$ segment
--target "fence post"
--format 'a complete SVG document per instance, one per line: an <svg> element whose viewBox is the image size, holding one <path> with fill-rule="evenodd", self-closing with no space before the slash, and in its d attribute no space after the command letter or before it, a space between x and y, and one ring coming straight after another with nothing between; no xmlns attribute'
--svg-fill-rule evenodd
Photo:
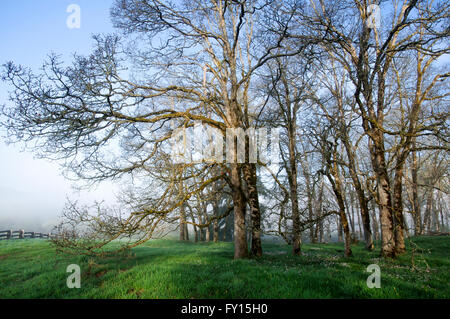
<svg viewBox="0 0 450 319"><path fill-rule="evenodd" d="M13 230L8 230L7 233L7 239L11 239L12 238Z"/></svg>
<svg viewBox="0 0 450 319"><path fill-rule="evenodd" d="M25 232L22 228L19 232L19 239L24 239L24 232Z"/></svg>
<svg viewBox="0 0 450 319"><path fill-rule="evenodd" d="M31 238L35 238L35 232L31 232Z"/></svg>

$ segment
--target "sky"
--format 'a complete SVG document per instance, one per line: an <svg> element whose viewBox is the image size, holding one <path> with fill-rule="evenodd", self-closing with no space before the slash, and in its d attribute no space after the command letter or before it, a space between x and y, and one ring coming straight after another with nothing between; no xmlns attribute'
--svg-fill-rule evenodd
<svg viewBox="0 0 450 319"><path fill-rule="evenodd" d="M114 31L109 16L109 9L114 1L111 0L22 0L18 1L0 1L0 65L10 61L38 70L49 53L61 54L64 62L70 62L72 53L89 54L94 44L90 36L97 33L109 33ZM103 183L92 189L81 191L76 190L71 186L84 185L63 179L61 168L57 162L35 158L34 154L22 144L6 145L5 132L0 129L0 230L21 228L30 231L50 231L64 207L67 198L75 199L82 203L91 203L95 200L113 201L117 188L111 183ZM67 10L72 3L80 7L80 28L68 28L67 21L75 11ZM0 105L8 103L8 85L0 80Z"/></svg>

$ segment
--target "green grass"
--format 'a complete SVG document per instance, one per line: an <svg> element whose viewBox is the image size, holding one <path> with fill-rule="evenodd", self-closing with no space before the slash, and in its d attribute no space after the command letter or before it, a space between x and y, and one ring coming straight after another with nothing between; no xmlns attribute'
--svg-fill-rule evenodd
<svg viewBox="0 0 450 319"><path fill-rule="evenodd" d="M328 244L303 245L304 256L298 257L290 255L290 246L276 243L263 243L264 256L256 259L233 260L233 243L184 243L173 240L154 240L132 250L132 256L110 257L104 259L57 254L51 244L43 240L13 240L0 242L0 298L450 298L449 281L450 277L449 266L450 237L419 237L412 240L420 249L416 250L413 268L411 261L411 251L394 261L379 258L379 249L373 252L364 251L362 244L353 247L354 257L343 258L343 245L338 243ZM82 270L81 289L68 289L66 285L66 267L70 264L79 264ZM369 289L365 283L370 273L366 272L367 265L377 263L381 269L381 288Z"/></svg>

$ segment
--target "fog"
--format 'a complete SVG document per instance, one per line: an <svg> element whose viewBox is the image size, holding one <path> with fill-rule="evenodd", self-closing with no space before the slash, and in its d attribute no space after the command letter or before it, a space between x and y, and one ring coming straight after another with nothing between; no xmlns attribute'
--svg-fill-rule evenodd
<svg viewBox="0 0 450 319"><path fill-rule="evenodd" d="M81 9L81 29L69 29L66 22L68 16L67 7L74 2L45 0L37 1L25 0L17 2L4 2L0 11L0 65L10 61L30 67L35 71L39 69L47 55L53 52L61 54L65 62L71 62L73 53L88 54L91 50L92 41L91 35L97 33L111 32L112 28L109 17L109 7L113 1L95 1L81 0L77 2ZM78 192L72 188L73 183L63 178L59 163L35 158L33 152L23 144L6 145L6 133L0 129L0 230L11 229L24 229L28 231L47 232L54 226L67 198L74 199L87 204L97 200L113 201L117 188L110 183L105 183L95 189ZM8 92L11 88L0 81L0 105L8 104Z"/></svg>
<svg viewBox="0 0 450 319"><path fill-rule="evenodd" d="M40 232L49 232L57 222L67 198L79 201L82 205L104 200L110 204L114 203L115 196L119 191L119 187L109 182L105 182L89 189L78 190L77 187L86 185L67 180L62 175L62 169L58 163L42 159L36 159L32 153L24 150L20 145L5 145L3 142L0 146L1 155L0 160L0 230L11 229L22 229Z"/></svg>

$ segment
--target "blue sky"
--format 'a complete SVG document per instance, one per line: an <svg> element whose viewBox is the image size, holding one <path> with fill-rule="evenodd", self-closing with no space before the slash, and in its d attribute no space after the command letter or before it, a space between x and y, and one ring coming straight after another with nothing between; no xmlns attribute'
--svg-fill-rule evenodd
<svg viewBox="0 0 450 319"><path fill-rule="evenodd" d="M88 54L94 42L90 39L92 34L113 32L108 10L114 1L110 0L70 0L20 0L18 1L0 1L0 64L10 61L38 70L47 55L52 52L61 54L66 62L70 62L72 53ZM47 160L35 159L32 153L26 150L22 144L6 145L4 139L5 133L0 130L0 229L39 227L30 231L42 231L51 227L64 205L66 197L77 198L84 202L113 198L114 187L106 182L92 191L75 192L71 187L73 183L64 179L58 164ZM77 4L81 10L81 29L71 29L67 27L66 21L70 14L67 9L70 4ZM0 82L0 104L7 104L8 88L5 83Z"/></svg>

